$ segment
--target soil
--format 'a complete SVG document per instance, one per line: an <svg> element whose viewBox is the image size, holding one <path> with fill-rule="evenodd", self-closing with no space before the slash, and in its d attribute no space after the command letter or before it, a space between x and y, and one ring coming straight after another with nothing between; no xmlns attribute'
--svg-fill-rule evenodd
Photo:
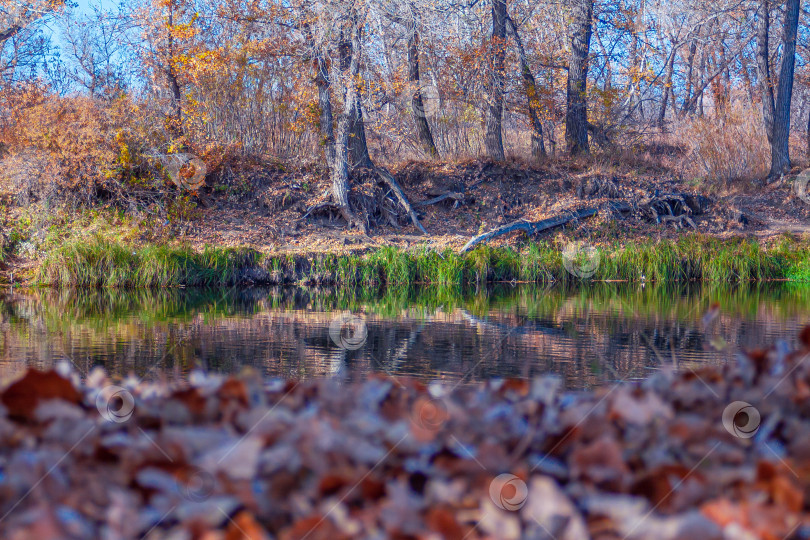
<svg viewBox="0 0 810 540"><path fill-rule="evenodd" d="M630 243L640 240L674 238L693 230L717 238L752 237L764 241L783 234L807 234L810 230L810 196L800 197L793 188L800 169L774 183L739 181L732 186L686 180L677 170L645 163L609 164L552 161L536 166L514 161L503 163L472 160L456 162L411 162L390 168L429 234L422 236L389 190L370 170L354 171L352 203L369 217L369 232L347 228L342 216L310 210L330 200L330 183L327 171L313 166L293 170L278 166L253 166L236 174L217 171L209 175L206 187L190 199L198 205L191 220L144 219L120 234L124 240L140 244L178 240L200 250L203 246L248 247L270 254L287 254L305 257L321 253L360 253L383 246L458 250L473 237L518 220L536 222L587 208L598 208L598 215L534 235L536 240L562 234L597 245ZM670 194L700 201L700 209L690 210L677 203L676 214L686 211L690 220L671 222L643 209L643 203L656 195L666 198ZM5 262L0 262L0 282L11 282L11 271L23 276L37 267L37 258L6 254ZM12 194L5 194L1 201L7 210L6 223L13 223L21 216L54 210L15 207ZM512 232L489 241L489 245L518 247L530 239L522 232ZM67 213L62 227L71 234L85 226ZM435 204L421 205L443 195L447 198ZM632 212L613 211L619 204Z"/></svg>
<svg viewBox="0 0 810 540"><path fill-rule="evenodd" d="M658 192L700 195L706 198L707 206L701 215L691 215L698 231L716 237L751 236L763 239L786 233L800 234L810 232L810 204L795 194L790 177L762 187L748 182L726 189L708 188L681 179L666 170L630 170L606 172L555 167L527 167L523 164L498 164L480 161L455 163L409 163L392 170L429 233L424 237L400 210L396 227L389 223L371 226L369 236L358 230L347 230L342 218L313 215L303 218L308 209L329 200L329 181L325 172L275 172L252 181L253 189L242 197L213 193L203 194L201 216L188 230L184 238L193 245L249 246L266 252L305 253L360 251L384 245L406 248L423 244L439 250L461 248L471 237L518 220L538 221L577 209L595 207L602 210L596 218L566 226L569 234L597 243L616 240L626 242L641 238L673 238L689 230L670 223L657 223L647 215L622 216L606 210L608 204L624 201L634 204ZM373 177L361 171L354 191L382 190ZM515 245L525 240L525 234L515 233L492 241L491 245ZM417 206L421 203L449 193L458 195L428 206ZM389 194L390 207L396 206Z"/></svg>

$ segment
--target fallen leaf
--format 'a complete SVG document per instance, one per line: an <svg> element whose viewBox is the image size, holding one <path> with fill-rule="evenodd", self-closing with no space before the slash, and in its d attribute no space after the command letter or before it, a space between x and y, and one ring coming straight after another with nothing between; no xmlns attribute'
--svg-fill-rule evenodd
<svg viewBox="0 0 810 540"><path fill-rule="evenodd" d="M34 413L39 404L51 400L59 400L76 405L81 404L82 396L68 379L62 377L54 371L43 372L35 369L30 369L23 378L10 385L2 394L0 400L7 409L10 417L15 419L27 421L35 419Z"/></svg>

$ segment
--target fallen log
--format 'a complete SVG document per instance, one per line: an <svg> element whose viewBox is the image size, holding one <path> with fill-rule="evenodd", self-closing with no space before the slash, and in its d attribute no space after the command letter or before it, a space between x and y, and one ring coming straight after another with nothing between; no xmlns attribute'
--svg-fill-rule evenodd
<svg viewBox="0 0 810 540"><path fill-rule="evenodd" d="M448 199L453 199L457 203L465 198L463 193L455 192L449 192L428 200L419 202L412 205L415 207L421 207L433 205Z"/></svg>
<svg viewBox="0 0 810 540"><path fill-rule="evenodd" d="M524 220L517 221L503 226L473 238L461 249L460 253L464 253L468 251L478 244L487 242L500 236L519 230L526 232L526 234L531 235L564 225L572 221L593 217L598 213L598 209L594 208L587 208L563 214L537 222L531 222Z"/></svg>
<svg viewBox="0 0 810 540"><path fill-rule="evenodd" d="M379 167L375 167L375 172L380 179L391 188L391 189L395 194L401 206L403 207L410 217L413 224L425 235L429 234L419 221L418 217L416 213L405 195L402 189L394 177L385 168Z"/></svg>

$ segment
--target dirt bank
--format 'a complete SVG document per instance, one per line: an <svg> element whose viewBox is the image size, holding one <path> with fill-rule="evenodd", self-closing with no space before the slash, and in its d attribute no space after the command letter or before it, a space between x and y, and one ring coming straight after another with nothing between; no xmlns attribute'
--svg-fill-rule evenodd
<svg viewBox="0 0 810 540"><path fill-rule="evenodd" d="M511 224L562 218L566 223L530 237L520 231L491 238L489 245L522 249L534 241L552 241L557 245L579 239L595 246L630 246L640 241L675 240L694 233L710 239L752 239L765 245L781 235L805 236L810 229L810 199L795 188L795 176L764 186L743 183L721 186L687 181L675 171L642 165L553 163L530 168L524 164L471 161L459 163L408 163L392 170L429 234L423 235L412 223L389 189L368 172L357 171L353 201L364 213L370 231L347 230L341 218L320 205L329 199L329 181L323 170L311 169L259 168L237 176L213 175L197 196L170 191L162 195L164 203L141 208L135 199L123 209L120 201L101 202L77 213L62 207L45 208L40 200L25 207L14 205L12 195L5 194L0 272L7 283L15 270L18 276L33 276L48 253L68 242L99 235L127 246L139 247L159 245L184 246L199 252L209 245L218 248L249 248L269 257L293 257L296 267L307 268L322 254L362 254L386 247L457 251L476 235ZM307 277L298 271L292 281ZM571 219L578 210L583 218Z"/></svg>
<svg viewBox="0 0 810 540"><path fill-rule="evenodd" d="M380 219L368 237L359 231L343 231L341 220L320 216L301 217L311 208L327 199L328 181L322 173L303 172L297 173L279 172L255 183L255 191L240 198L213 195L185 237L195 245L249 246L265 251L293 252L345 250L390 245L401 247L427 244L437 249L460 248L473 236L518 220L538 221L580 208L607 208L609 204L625 203L635 207L658 194L690 194L706 198L699 212L689 211L697 230L716 237L747 236L766 238L787 232L802 234L810 231L810 203L795 195L790 178L764 187L746 183L721 189L686 181L670 170L606 165L585 167L581 170L571 167L528 167L522 164L497 164L473 161L455 164L410 163L393 171L430 234L424 236L399 213L395 226ZM643 238L675 238L692 225L661 222L648 213L603 211L597 219L570 225L567 234L597 242ZM516 245L523 235L514 235L494 241L495 245ZM365 182L357 190L371 192L377 180L364 175ZM442 197L447 197L433 204L422 205Z"/></svg>

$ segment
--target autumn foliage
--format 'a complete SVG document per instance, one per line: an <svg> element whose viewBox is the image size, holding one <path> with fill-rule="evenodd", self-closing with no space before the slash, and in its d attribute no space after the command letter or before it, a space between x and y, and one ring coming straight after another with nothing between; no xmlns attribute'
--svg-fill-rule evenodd
<svg viewBox="0 0 810 540"><path fill-rule="evenodd" d="M571 5L517 1L470 4L421 0L410 3L330 0L325 2L141 0L116 9L77 12L59 2L40 2L21 12L17 2L0 1L0 59L7 75L0 87L0 135L7 161L2 176L5 189L24 201L62 196L88 203L99 197L119 197L135 186L157 188L165 179L158 160L161 155L188 151L203 157L214 179L245 164L329 165L330 139L340 129L341 113L351 115L349 144L362 138L373 163L391 165L414 159L466 159L488 155L486 138L500 132L506 156L536 164L539 159L565 159L572 53ZM587 108L585 142L597 160L653 144L666 144L685 150L677 168L698 179L730 181L763 176L769 167L768 131L762 123L759 74L751 59L757 48L750 22L762 18L757 4L625 1L582 2L593 35L588 52L583 98ZM793 155L804 155L798 132L807 114L805 106L793 106ZM806 95L806 68L798 61L796 95ZM348 36L359 28L358 50L352 53ZM42 32L44 19L56 28L52 41ZM355 88L358 104L345 104L348 88ZM780 10L770 10L774 28L784 19ZM493 5L505 7L495 30ZM357 76L348 74L353 55L358 57ZM503 114L496 124L490 114L500 108ZM799 60L807 54L800 43Z"/></svg>

